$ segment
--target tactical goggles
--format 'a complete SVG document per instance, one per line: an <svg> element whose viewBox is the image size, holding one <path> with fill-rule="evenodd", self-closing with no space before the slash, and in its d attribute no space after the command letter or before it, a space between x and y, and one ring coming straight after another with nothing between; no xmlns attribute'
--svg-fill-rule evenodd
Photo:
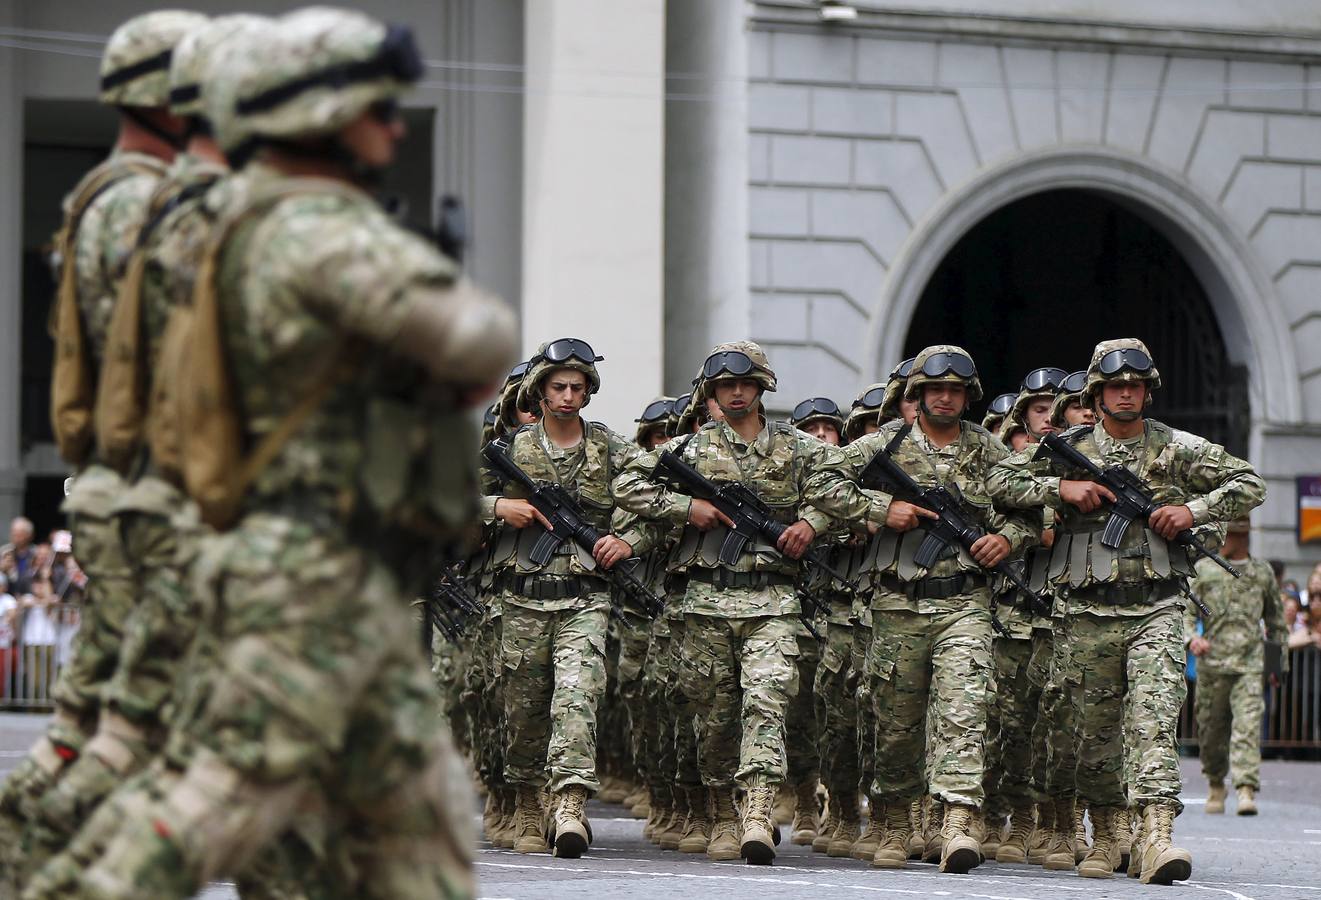
<svg viewBox="0 0 1321 900"><path fill-rule="evenodd" d="M913 365L915 358L908 358L901 362L892 376L890 380L894 381L906 379L911 375Z"/></svg>
<svg viewBox="0 0 1321 900"><path fill-rule="evenodd" d="M691 392L682 395L675 399L671 406L671 414L677 417L682 415L687 409L691 402L692 395Z"/></svg>
<svg viewBox="0 0 1321 900"><path fill-rule="evenodd" d="M424 65L410 28L400 25L390 25L380 47L372 57L366 60L337 64L282 84L236 103L236 111L242 115L268 111L304 92L317 87L344 88L352 84L387 78L402 84L410 84L420 79L424 71Z"/></svg>
<svg viewBox="0 0 1321 900"><path fill-rule="evenodd" d="M524 377L529 366L529 362L524 361L518 364L511 369L506 378L506 385Z"/></svg>
<svg viewBox="0 0 1321 900"><path fill-rule="evenodd" d="M648 423L660 421L666 419L672 413L673 401L666 399L661 399L652 402L646 407L640 417L634 421L641 423Z"/></svg>
<svg viewBox="0 0 1321 900"><path fill-rule="evenodd" d="M801 422L810 417L818 415L842 418L842 414L837 404L829 398L817 397L800 402L793 410L790 419L794 423Z"/></svg>
<svg viewBox="0 0 1321 900"><path fill-rule="evenodd" d="M544 360L554 364L564 363L571 359L575 359L590 365L605 360L603 356L596 355L591 346L582 340L574 338L562 338L550 342L542 352L528 362Z"/></svg>
<svg viewBox="0 0 1321 900"><path fill-rule="evenodd" d="M117 87L141 77L170 69L172 61L173 49L166 49L152 56L110 72L103 76L100 80L101 90L108 90Z"/></svg>
<svg viewBox="0 0 1321 900"><path fill-rule="evenodd" d="M957 376L965 379L974 377L976 373L975 366L971 358L963 354L943 352L930 355L923 363L921 371L923 375L933 378L941 377L952 372Z"/></svg>
<svg viewBox="0 0 1321 900"><path fill-rule="evenodd" d="M1102 375L1110 376L1126 370L1141 374L1149 373L1154 367L1154 363L1147 354L1137 348L1124 348L1110 351L1102 356L1098 364L1098 368Z"/></svg>
<svg viewBox="0 0 1321 900"><path fill-rule="evenodd" d="M1056 391L1067 376L1066 370L1056 367L1043 367L1032 370L1024 378L1021 385L1021 392L1041 392L1047 390Z"/></svg>
<svg viewBox="0 0 1321 900"><path fill-rule="evenodd" d="M860 407L873 408L879 408L883 403L886 389L883 387L876 387L870 389L858 398L853 401L851 408L856 409Z"/></svg>
<svg viewBox="0 0 1321 900"><path fill-rule="evenodd" d="M1007 415L1014 405L1016 398L1016 394L1010 393L1004 393L994 398L989 405L988 412L995 415L1003 416Z"/></svg>
<svg viewBox="0 0 1321 900"><path fill-rule="evenodd" d="M496 407L493 405L486 409L484 416L484 426L489 427L494 426L498 420L498 413Z"/></svg>
<svg viewBox="0 0 1321 900"><path fill-rule="evenodd" d="M740 351L722 351L709 356L703 363L702 374L704 379L714 379L723 373L737 377L745 376L752 372L756 367L748 355Z"/></svg>
<svg viewBox="0 0 1321 900"><path fill-rule="evenodd" d="M1070 394L1081 393L1084 389L1086 384L1087 374L1086 370L1080 370L1068 374L1061 382L1058 389L1060 393Z"/></svg>

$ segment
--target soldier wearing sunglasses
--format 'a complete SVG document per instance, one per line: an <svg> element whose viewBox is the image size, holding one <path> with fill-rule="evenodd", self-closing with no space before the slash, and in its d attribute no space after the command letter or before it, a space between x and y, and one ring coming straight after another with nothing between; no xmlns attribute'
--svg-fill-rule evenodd
<svg viewBox="0 0 1321 900"><path fill-rule="evenodd" d="M1085 475L1020 453L1002 462L991 475L990 490L1000 503L1024 510L1050 506L1058 513L1051 568L1066 608L1062 635L1071 655L1069 713L1076 723L1071 756L1058 761L1067 769L1076 766L1077 796L1088 803L1094 831L1093 847L1078 868L1087 877L1109 877L1120 860L1118 824L1124 805L1135 805L1143 813L1128 872L1148 883L1168 884L1191 876L1191 854L1172 844L1173 820L1182 809L1175 732L1185 694L1182 584L1193 572L1192 559L1174 539L1186 529L1214 530L1215 524L1245 515L1264 500L1265 485L1248 464L1203 438L1176 430L1144 415L1162 380L1144 343L1130 338L1098 343L1089 364L1082 399L1101 413L1098 426L1069 428L1062 436L1102 468L1122 466L1142 480L1163 504L1143 522L1133 521L1113 548L1101 540L1115 495ZM1072 798L1058 798L1056 819L1071 819Z"/></svg>
<svg viewBox="0 0 1321 900"><path fill-rule="evenodd" d="M698 715L700 777L710 792L710 807L695 813L697 826L709 828L708 857L715 859L743 858L754 864L771 863L775 854L771 817L776 791L785 780L785 715L790 700L799 689L797 668L800 603L795 590L800 559L816 536L828 530L834 519L878 525L885 516L876 499L829 468L838 451L786 424L766 421L761 404L762 393L776 389L776 379L761 348L750 341L719 344L704 362L700 394L714 399L725 420L706 423L696 434L666 447L710 480L740 482L753 489L788 527L776 545L750 540L732 565L720 562L719 553L733 523L705 500L690 498L651 480L660 456L655 453L641 455L618 478L614 487L621 506L648 517L656 530L684 529L669 563L671 580L685 588L681 598L671 595L684 614L680 680ZM746 792L741 820L735 806L735 786Z"/></svg>

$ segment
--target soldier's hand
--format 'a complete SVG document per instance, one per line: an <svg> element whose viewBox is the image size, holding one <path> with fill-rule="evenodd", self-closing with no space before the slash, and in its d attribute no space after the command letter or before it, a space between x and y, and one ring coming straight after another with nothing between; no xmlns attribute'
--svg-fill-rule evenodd
<svg viewBox="0 0 1321 900"><path fill-rule="evenodd" d="M1081 512L1088 513L1097 509L1106 501L1114 502L1117 498L1109 489L1095 482L1089 481L1074 481L1061 479L1059 487L1059 492L1062 500L1077 507Z"/></svg>
<svg viewBox="0 0 1321 900"><path fill-rule="evenodd" d="M732 528L736 525L732 520L708 501L696 498L691 501L688 517L688 521L702 532L709 531L721 525Z"/></svg>
<svg viewBox="0 0 1321 900"><path fill-rule="evenodd" d="M596 543L593 548L593 555L598 564L603 568L608 570L619 562L632 556L632 548L629 543L613 535L604 535Z"/></svg>
<svg viewBox="0 0 1321 900"><path fill-rule="evenodd" d="M778 549L786 556L792 559L801 559L817 534L810 524L800 519L784 531L777 542Z"/></svg>
<svg viewBox="0 0 1321 900"><path fill-rule="evenodd" d="M1056 533L1054 528L1046 528L1041 534L1041 546L1047 549L1052 548L1055 541Z"/></svg>
<svg viewBox="0 0 1321 900"><path fill-rule="evenodd" d="M1200 636L1195 636L1189 640L1188 649L1195 656L1200 657L1205 654L1210 647L1210 641L1204 637Z"/></svg>
<svg viewBox="0 0 1321 900"><path fill-rule="evenodd" d="M973 543L969 553L979 565L988 568L994 567L1004 560L1010 553L1010 543L1007 538L996 534L986 534Z"/></svg>
<svg viewBox="0 0 1321 900"><path fill-rule="evenodd" d="M1181 532L1192 527L1194 523L1192 514L1188 507L1183 505L1163 506L1155 510L1149 517L1149 522L1153 530L1167 540L1172 540Z"/></svg>
<svg viewBox="0 0 1321 900"><path fill-rule="evenodd" d="M549 531L553 528L548 519L527 500L510 498L501 498L496 501L494 509L496 517L513 527L519 529L523 529L536 522Z"/></svg>
<svg viewBox="0 0 1321 900"><path fill-rule="evenodd" d="M938 514L926 509L901 500L893 500L890 505L888 510L885 524L887 528L899 532L907 531L917 527L920 518L939 519Z"/></svg>

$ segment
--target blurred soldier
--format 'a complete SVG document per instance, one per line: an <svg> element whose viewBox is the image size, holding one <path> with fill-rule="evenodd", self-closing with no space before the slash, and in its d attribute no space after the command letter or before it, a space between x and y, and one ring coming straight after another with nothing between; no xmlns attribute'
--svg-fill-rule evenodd
<svg viewBox="0 0 1321 900"><path fill-rule="evenodd" d="M668 440L668 425L676 398L668 397L660 397L648 404L636 421L635 443L644 451L651 450Z"/></svg>
<svg viewBox="0 0 1321 900"><path fill-rule="evenodd" d="M595 767L597 708L606 685L605 658L610 586L600 572L645 549L637 533L609 534L615 502L611 481L639 452L633 444L601 424L584 420L580 412L601 385L595 363L601 359L582 339L562 338L543 344L532 359L518 392L518 408L541 413L538 422L513 433L507 455L536 481L557 483L576 498L604 535L589 554L568 540L545 565L537 565L528 554L550 524L512 484L484 498L483 516L504 522L505 538L495 560L504 618L501 652L505 673L505 713L508 743L504 776L517 792L515 851L527 853L548 849L540 794L544 787L551 792L555 856L577 858L588 849L590 833L585 808L589 794L601 790Z"/></svg>
<svg viewBox="0 0 1321 900"><path fill-rule="evenodd" d="M919 523L937 514L884 492L887 528L873 539L876 559L872 601L873 635L867 667L876 722L875 779L870 789L873 804L884 807L886 832L871 861L876 867L905 867L910 851L912 802L928 791L943 810L940 870L964 874L981 862L980 843L971 833L975 814L983 799L983 744L987 713L987 683L991 668L991 593L985 569L1037 542L1040 518L1026 513L1003 514L992 506L984 481L992 466L1007 452L983 427L961 420L969 405L982 397L973 359L959 347L939 345L926 348L916 356L903 394L920 408L914 425L896 420L845 448L842 471L854 478L882 448L920 485L946 485L986 531L969 552L956 547L925 571L912 560L926 533Z"/></svg>
<svg viewBox="0 0 1321 900"><path fill-rule="evenodd" d="M1224 777L1232 771L1237 797L1237 815L1256 815L1255 793L1260 787L1260 730L1264 712L1262 623L1265 622L1266 640L1282 646L1288 637L1280 595L1269 563L1249 555L1250 522L1244 517L1230 523L1221 554L1244 574L1238 580L1208 559L1198 561L1191 589L1211 610L1210 620L1202 619L1202 634L1197 634L1198 611L1190 605L1185 614L1185 634L1189 649L1197 659L1197 688L1195 698L1202 768L1210 786L1205 812L1222 815L1225 805ZM1288 655L1282 654L1283 664L1287 667ZM1274 681L1279 673L1271 672Z"/></svg>
<svg viewBox="0 0 1321 900"><path fill-rule="evenodd" d="M854 440L863 434L873 432L879 428L879 413L885 394L886 383L878 383L867 386L852 403L846 420L842 437L846 441Z"/></svg>
<svg viewBox="0 0 1321 900"><path fill-rule="evenodd" d="M640 456L615 482L620 505L651 520L658 531L680 524L685 529L670 563L671 575L686 587L680 603L685 617L681 662L684 690L698 709L702 782L711 790L712 825L707 853L713 859L743 858L754 864L769 864L775 856L771 814L776 791L785 779L785 714L796 689L800 603L795 591L798 563L813 539L831 526L831 517L879 523L879 512L870 497L823 467L838 451L786 425L766 421L761 402L762 393L776 388L776 379L761 348L751 341L719 344L704 363L701 393L715 400L725 421L709 423L671 449L680 459L711 480L742 482L753 489L787 527L776 545L750 540L733 566L719 562L717 553L733 523L706 500L690 498L651 480L659 458L656 452ZM734 803L735 784L747 792L740 824Z"/></svg>
<svg viewBox="0 0 1321 900"><path fill-rule="evenodd" d="M97 381L106 353L108 327L138 231L146 219L149 197L184 140L183 123L168 110L170 53L183 36L208 20L201 14L163 10L130 19L111 34L102 57L99 101L119 112L119 131L110 157L85 175L64 201L64 223L56 239L61 274L54 318L56 353L52 391L52 424L62 456L78 469L62 509L69 515L78 561L88 577L90 595L70 660L54 689L55 716L29 754L6 779L0 798L0 845L9 865L22 863L13 858L24 822L38 816L37 803L65 767L76 761L97 728L102 690L116 668L126 621L136 601L131 567L110 514L124 486L121 477L95 453L93 414Z"/></svg>
<svg viewBox="0 0 1321 900"><path fill-rule="evenodd" d="M1051 413L1058 388L1067 373L1062 369L1055 367L1043 367L1031 371L1025 376L1012 406L1001 424L1001 430L1006 434L1022 428L1028 443L1038 443L1043 435L1057 430L1051 421Z"/></svg>
<svg viewBox="0 0 1321 900"><path fill-rule="evenodd" d="M883 425L888 422L899 419L910 425L915 421L919 406L919 401L910 398L906 391L907 382L911 374L915 359L911 358L903 361L891 371L879 412L879 423Z"/></svg>
<svg viewBox="0 0 1321 900"><path fill-rule="evenodd" d="M234 528L205 544L195 577L217 646L208 685L195 685L166 753L181 766L140 796L101 858L82 876L83 894L96 897L190 897L207 881L236 872L308 810L320 810L323 861L302 868L303 878L324 880L343 895L409 897L462 896L473 892L469 791L438 710L409 602L430 584L437 560L459 556L476 517L478 497L467 406L483 399L510 364L515 333L510 309L475 290L432 245L397 226L359 185L371 183L391 162L403 131L396 100L423 70L410 32L349 11L313 8L291 14L247 41L244 55L227 59L227 77L206 101L220 146L242 171L225 181L223 218L199 270L190 346L221 350L228 371L196 371L200 385L225 376L234 387L232 407L210 389L185 393L187 480L208 520L224 526L227 501L237 503ZM248 479L225 492L202 491L198 466L215 448L198 446L199 426L223 428L228 417L238 430Z"/></svg>
<svg viewBox="0 0 1321 900"><path fill-rule="evenodd" d="M1145 841L1129 870L1139 866L1142 882L1167 884L1190 877L1191 854L1172 845L1172 822L1182 807L1175 732L1186 689L1183 658L1184 628L1180 584L1194 572L1188 552L1172 541L1185 530L1244 515L1263 500L1266 486L1249 465L1207 441L1144 417L1144 409L1162 381L1144 344L1133 338L1098 343L1089 364L1083 402L1100 410L1101 422L1095 429L1080 425L1064 433L1064 439L1102 468L1123 466L1144 482L1162 504L1145 522L1134 522L1125 532L1118 548L1107 548L1100 539L1114 494L1079 471L1059 465L1042 470L1025 451L998 465L989 482L997 501L1028 510L1048 506L1058 513L1052 559L1063 563L1057 580L1067 608L1063 634L1071 656L1069 701L1076 726L1077 796L1088 803L1094 834L1093 847L1080 865L1080 875L1108 878L1120 861L1116 817L1128 799L1142 808ZM1057 804L1057 822L1071 821L1070 801ZM1124 773L1126 753L1133 761L1125 797Z"/></svg>

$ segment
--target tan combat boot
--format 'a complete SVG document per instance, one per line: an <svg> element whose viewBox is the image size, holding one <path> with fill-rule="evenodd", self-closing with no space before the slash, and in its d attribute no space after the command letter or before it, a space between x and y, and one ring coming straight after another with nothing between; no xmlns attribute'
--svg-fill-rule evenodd
<svg viewBox="0 0 1321 900"><path fill-rule="evenodd" d="M905 868L910 857L910 844L913 833L911 806L900 801L895 801L884 805L885 809L885 826L883 839L872 858L872 866L880 868Z"/></svg>
<svg viewBox="0 0 1321 900"><path fill-rule="evenodd" d="M783 783L777 790L772 819L773 823L779 825L789 825L793 820L795 805L795 798L787 783Z"/></svg>
<svg viewBox="0 0 1321 900"><path fill-rule="evenodd" d="M1133 844L1132 816L1128 807L1121 807L1116 810L1115 820L1116 842L1120 856L1120 860L1117 871L1122 872L1127 872L1130 862Z"/></svg>
<svg viewBox="0 0 1321 900"><path fill-rule="evenodd" d="M1236 808L1236 814L1240 816L1254 816L1258 814L1258 810L1255 800L1255 791L1253 787L1246 785L1237 787L1236 796L1237 803Z"/></svg>
<svg viewBox="0 0 1321 900"><path fill-rule="evenodd" d="M827 846L827 855L834 858L845 858L849 857L862 831L861 814L856 801L850 806L846 806L841 809L840 819L830 842Z"/></svg>
<svg viewBox="0 0 1321 900"><path fill-rule="evenodd" d="M1004 836L1004 821L1001 815L995 815L987 818L983 812L980 821L984 834L981 844L981 853L984 861L988 859L995 859Z"/></svg>
<svg viewBox="0 0 1321 900"><path fill-rule="evenodd" d="M1142 870L1142 861L1147 841L1147 837L1145 818L1140 810L1132 814L1136 821L1136 826L1127 873L1129 878L1139 878Z"/></svg>
<svg viewBox="0 0 1321 900"><path fill-rule="evenodd" d="M488 841L494 846L498 846L496 842L496 833L501 821L501 800L496 789L492 789L487 792L483 808L482 821L483 833Z"/></svg>
<svg viewBox="0 0 1321 900"><path fill-rule="evenodd" d="M1086 825L1084 819L1088 809L1087 804L1075 801L1074 815L1075 849L1075 863L1079 863L1087 856L1088 848Z"/></svg>
<svg viewBox="0 0 1321 900"><path fill-rule="evenodd" d="M812 843L812 852L827 853L840 822L840 801L836 792L831 792L826 810L826 816L819 829L815 838Z"/></svg>
<svg viewBox="0 0 1321 900"><path fill-rule="evenodd" d="M1210 783L1207 800L1204 807L1205 814L1222 814L1225 812L1226 790L1224 782Z"/></svg>
<svg viewBox="0 0 1321 900"><path fill-rule="evenodd" d="M1054 802L1054 826L1043 864L1044 869L1055 871L1073 871L1076 865L1075 849L1076 829L1074 814L1075 798L1071 796L1066 798L1056 798Z"/></svg>
<svg viewBox="0 0 1321 900"><path fill-rule="evenodd" d="M772 819L772 812L775 801L775 788L763 786L749 788L745 799L742 821L742 834L739 854L751 865L766 865L771 863L775 857L774 823Z"/></svg>
<svg viewBox="0 0 1321 900"><path fill-rule="evenodd" d="M675 783L672 787L673 799L673 808L670 820L658 830L655 836L655 841L662 849L674 851L678 850L679 843L684 832L688 816L691 809L690 800L690 788Z"/></svg>
<svg viewBox="0 0 1321 900"><path fill-rule="evenodd" d="M795 809L792 822L791 843L798 845L812 845L816 838L820 823L820 810L817 798L817 782L813 780L797 784L795 791Z"/></svg>
<svg viewBox="0 0 1321 900"><path fill-rule="evenodd" d="M1027 861L1028 848L1035 826L1035 805L1030 803L1020 803L1014 807L1011 814L1009 835L1000 843L995 858L998 863L1023 863Z"/></svg>
<svg viewBox="0 0 1321 900"><path fill-rule="evenodd" d="M866 828L858 836L848 854L853 858L866 861L872 860L877 849L884 840L887 804L873 798L870 804Z"/></svg>
<svg viewBox="0 0 1321 900"><path fill-rule="evenodd" d="M1090 808L1089 813L1093 830L1093 840L1092 845L1084 859L1078 864L1078 874L1083 877L1094 878L1110 878L1120 863L1120 856L1117 829L1120 807L1099 806Z"/></svg>
<svg viewBox="0 0 1321 900"><path fill-rule="evenodd" d="M909 818L910 823L909 842L909 860L918 860L922 858L925 846L924 808L927 802L922 797L910 803Z"/></svg>
<svg viewBox="0 0 1321 900"><path fill-rule="evenodd" d="M635 789L625 800L624 805L628 807L631 815L635 818L646 819L650 816L650 795L646 788L639 783Z"/></svg>
<svg viewBox="0 0 1321 900"><path fill-rule="evenodd" d="M649 814L643 828L643 836L649 840L653 840L658 828L668 821L672 810L672 797L669 785L654 785L649 788Z"/></svg>
<svg viewBox="0 0 1321 900"><path fill-rule="evenodd" d="M614 804L622 803L627 795L629 788L622 779L615 775L611 774L601 778L601 789L597 794L599 802Z"/></svg>
<svg viewBox="0 0 1321 900"><path fill-rule="evenodd" d="M740 824L732 786L711 789L711 804L713 819L707 851L708 858L717 861L735 860L740 858Z"/></svg>
<svg viewBox="0 0 1321 900"><path fill-rule="evenodd" d="M540 789L534 785L520 784L516 790L516 805L513 832L513 851L521 853L533 853L544 852L548 849L545 827L545 812L542 802Z"/></svg>
<svg viewBox="0 0 1321 900"><path fill-rule="evenodd" d="M590 826L587 819L586 806L588 795L586 787L579 785L571 785L556 793L553 804L554 816L554 856L561 858L576 859L581 857L591 845Z"/></svg>
<svg viewBox="0 0 1321 900"><path fill-rule="evenodd" d="M707 853L711 831L711 823L708 802L708 789L704 787L694 787L689 789L690 807L682 835L677 845L679 851L685 853Z"/></svg>
<svg viewBox="0 0 1321 900"><path fill-rule="evenodd" d="M496 791L500 799L500 818L497 824L494 842L497 846L506 849L513 849L515 840L516 827L517 791L513 786L503 785Z"/></svg>
<svg viewBox="0 0 1321 900"><path fill-rule="evenodd" d="M1052 801L1046 801L1037 804L1037 824L1028 847L1027 862L1033 865L1043 865L1048 852L1054 832L1055 814L1055 808Z"/></svg>
<svg viewBox="0 0 1321 900"><path fill-rule="evenodd" d="M1191 854L1185 850L1172 845L1172 828L1177 809L1175 803L1170 801L1152 801L1144 808L1144 817L1147 835L1140 876L1142 883L1169 885L1176 881L1187 880L1191 874Z"/></svg>
<svg viewBox="0 0 1321 900"><path fill-rule="evenodd" d="M940 859L940 871L955 874L965 874L981 863L980 841L972 832L975 813L974 807L968 805L945 803L942 827L942 851Z"/></svg>
<svg viewBox="0 0 1321 900"><path fill-rule="evenodd" d="M946 808L944 803L933 799L929 803L929 808L924 835L924 847L922 857L923 862L935 864L941 861L944 843L943 824Z"/></svg>

